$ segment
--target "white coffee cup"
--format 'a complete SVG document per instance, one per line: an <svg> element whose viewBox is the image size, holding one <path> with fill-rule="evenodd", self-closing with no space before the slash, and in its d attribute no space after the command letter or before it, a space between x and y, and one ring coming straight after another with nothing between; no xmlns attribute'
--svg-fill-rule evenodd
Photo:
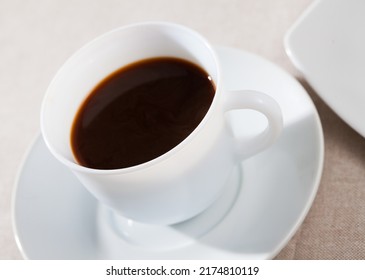
<svg viewBox="0 0 365 280"><path fill-rule="evenodd" d="M73 172L87 189L100 201L124 217L144 223L167 225L177 223L193 217L208 208L224 191L224 186L235 166L241 161L267 148L276 140L282 129L282 115L278 105L271 97L256 91L241 90L232 92L225 90L221 80L221 70L218 57L211 45L200 35L194 31L176 24L163 22L146 22L119 28L97 38L82 48L67 61L58 72L47 90L41 109L41 131L46 144L53 155ZM215 97L204 119L186 139L169 151L155 159L132 167L110 170L91 169L80 165L76 162L71 149L70 138L71 127L76 113L81 104L95 86L109 74L126 65L146 58L168 56L186 59L200 66L210 74L216 86ZM237 139L232 132L226 113L236 109L251 109L259 111L267 117L268 125L263 132L248 139Z"/></svg>

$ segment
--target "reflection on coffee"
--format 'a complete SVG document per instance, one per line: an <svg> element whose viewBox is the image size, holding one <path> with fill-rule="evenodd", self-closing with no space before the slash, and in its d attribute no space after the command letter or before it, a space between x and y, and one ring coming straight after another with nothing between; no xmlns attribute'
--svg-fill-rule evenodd
<svg viewBox="0 0 365 280"><path fill-rule="evenodd" d="M107 77L97 85L78 110L72 127L71 138L71 144L75 158L83 166L98 169L113 169L131 167L151 160L165 153L173 148L186 138L199 124L207 112L214 97L215 87L207 73L199 67L185 60L174 58L154 58L140 61L129 65L118 70Z"/></svg>

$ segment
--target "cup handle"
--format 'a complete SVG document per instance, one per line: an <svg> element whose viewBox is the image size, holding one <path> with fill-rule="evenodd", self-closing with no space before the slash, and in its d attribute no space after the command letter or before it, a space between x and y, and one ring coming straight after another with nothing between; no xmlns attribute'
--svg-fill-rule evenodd
<svg viewBox="0 0 365 280"><path fill-rule="evenodd" d="M236 139L236 144L239 156L241 160L248 158L262 151L272 145L281 133L283 126L283 120L281 110L277 102L269 96L261 92L249 90L237 90L233 91L225 91L224 109L226 113L231 110L244 109L252 109L264 114L268 121L268 124L264 131L257 135L249 139L243 138Z"/></svg>

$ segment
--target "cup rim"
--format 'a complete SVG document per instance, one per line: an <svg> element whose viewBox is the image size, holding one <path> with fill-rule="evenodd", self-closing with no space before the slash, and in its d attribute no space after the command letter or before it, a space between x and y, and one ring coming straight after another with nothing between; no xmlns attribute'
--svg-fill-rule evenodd
<svg viewBox="0 0 365 280"><path fill-rule="evenodd" d="M41 121L41 133L47 147L56 158L65 165L78 172L93 174L116 174L129 173L152 167L153 166L170 158L177 153L192 141L200 131L206 124L211 117L216 107L221 94L216 94L221 91L221 70L217 54L211 44L201 35L196 31L183 25L166 21L143 21L115 28L96 37L84 45L68 58L55 74L48 87L44 96L41 106L40 123ZM117 32L132 28L147 26L167 26L182 30L189 33L198 40L201 41L210 53L216 67L217 77L214 81L215 89L215 93L211 104L207 112L204 117L198 125L182 142L163 154L151 160L130 167L111 169L97 169L83 166L62 156L60 152L57 151L49 141L44 123L45 116L46 100L50 95L50 90L65 66L82 52L91 47L95 43Z"/></svg>

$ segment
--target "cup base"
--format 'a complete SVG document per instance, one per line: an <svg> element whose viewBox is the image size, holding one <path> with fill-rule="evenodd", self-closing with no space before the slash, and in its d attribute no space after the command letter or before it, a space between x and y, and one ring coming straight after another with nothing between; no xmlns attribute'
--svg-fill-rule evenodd
<svg viewBox="0 0 365 280"><path fill-rule="evenodd" d="M103 219L107 226L118 238L122 238L126 242L132 245L152 248L165 249L173 248L186 245L197 240L213 229L227 214L234 204L239 192L242 178L240 166L235 167L225 185L225 189L222 195L207 209L193 218L174 225L166 226L146 224L134 221L118 214L102 205L100 220Z"/></svg>

